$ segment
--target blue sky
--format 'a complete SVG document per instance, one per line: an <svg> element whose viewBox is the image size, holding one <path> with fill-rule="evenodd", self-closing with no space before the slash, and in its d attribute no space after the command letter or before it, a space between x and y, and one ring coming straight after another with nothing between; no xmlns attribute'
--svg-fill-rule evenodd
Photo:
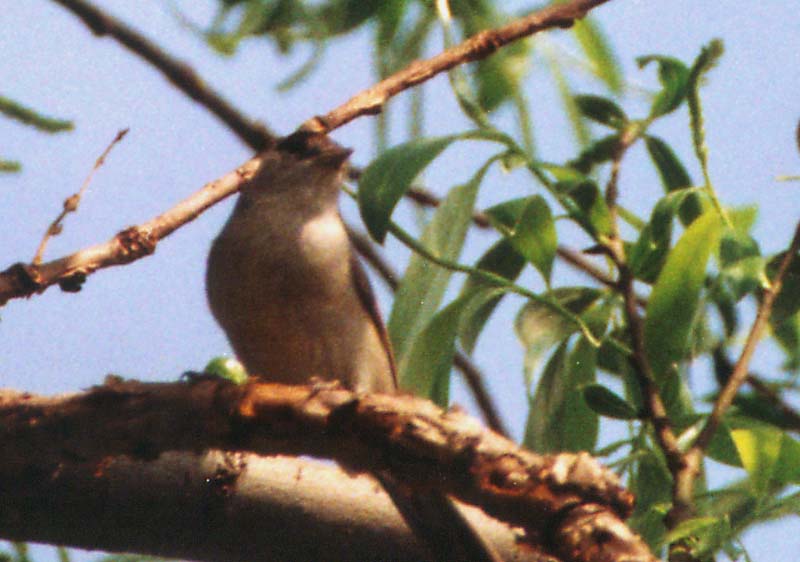
<svg viewBox="0 0 800 562"><path fill-rule="evenodd" d="M53 1L7 2L0 16L1 93L51 114L76 120L76 131L51 138L0 118L0 156L22 160L24 172L0 178L0 267L31 258L45 228L58 212L64 197L77 190L98 155L121 127L132 129L97 175L77 214L67 218L64 234L51 241L46 258L52 259L108 238L126 226L147 220L246 159L251 152L211 115L173 88L151 67L108 39L100 39ZM793 2L726 2L614 0L594 12L615 46L630 81L645 88L655 86L654 70L638 71L634 57L658 52L690 61L713 36L724 39L727 52L703 89L712 178L723 201L730 205L758 204L760 211L755 232L765 251L777 251L788 243L800 210L796 184L774 182L775 175L800 173L800 162L793 136L798 116L800 22ZM91 277L77 296L53 289L29 300L13 300L0 313L0 385L47 394L84 388L100 381L107 372L147 380L173 379L186 369L201 369L210 357L230 350L207 310L203 288L203 268L208 245L229 213L230 200L208 212L160 244L155 255L128 266L105 270ZM340 41L328 49L318 71L288 95L273 88L306 60L304 51L283 59L264 42L246 42L234 58L220 59L172 16L166 1L96 1L195 67L204 78L243 111L280 132L288 132L310 116L331 109L374 81L366 32ZM491 386L511 427L520 436L526 411L522 380L522 351L509 327L520 304L511 300L500 310L477 349L477 363L493 376ZM558 161L575 151L552 86L541 64L532 68L525 89L532 102L538 142L543 157ZM642 150L634 149L626 160L621 177L622 203L637 210L648 209L661 190ZM476 159L488 155L487 148L470 143L449 150L427 173L426 182L441 192L472 175ZM751 531L744 540L756 560L770 560L800 547L797 517ZM427 134L441 134L466 128L443 76L426 86ZM525 174L492 172L479 198L480 206L531 191ZM366 165L373 154L373 122L362 118L334 133L337 141L355 148L354 162ZM674 142L696 178L700 175L692 162L685 110L656 125L658 133ZM209 21L212 1L178 2L198 24ZM562 32L537 40L554 52L575 49ZM402 118L407 96L394 101L394 143L403 140ZM491 239L483 233L471 236L464 260L477 256ZM762 371L776 365L776 355L763 345L754 362ZM634 92L624 103L632 115L645 109L645 100ZM389 241L387 255L402 262L408 253ZM555 271L564 284L582 280L563 267ZM590 81L576 76L574 83L588 91L602 91ZM384 310L388 312L389 294L377 283ZM454 400L470 404L465 392L457 389ZM413 221L413 210L403 207L400 216ZM536 277L530 273L522 280L536 287ZM512 115L500 114L499 122L511 123ZM353 210L345 204L345 215L354 219Z"/></svg>

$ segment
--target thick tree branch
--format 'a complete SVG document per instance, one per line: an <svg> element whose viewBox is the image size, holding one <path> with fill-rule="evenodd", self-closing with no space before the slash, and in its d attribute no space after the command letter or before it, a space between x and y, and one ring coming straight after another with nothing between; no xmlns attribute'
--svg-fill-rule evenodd
<svg viewBox="0 0 800 562"><path fill-rule="evenodd" d="M39 542L118 552L134 552L178 559L234 562L302 560L325 562L358 562L377 560L416 562L426 559L424 552L376 481L370 475L349 473L329 463L283 456L260 457L252 454L213 451L205 453L165 453L156 460L144 461L122 456L108 457L99 462L88 463L72 459L61 463L57 470L32 454L21 480L16 469L4 464L0 465L0 480L16 484L0 487L0 532L4 539ZM462 513L500 553L505 560L523 562L559 562L532 547L522 548L516 543L521 532L485 515L479 508L461 505Z"/></svg>
<svg viewBox="0 0 800 562"><path fill-rule="evenodd" d="M270 384L254 384L238 387L211 379L189 384L148 384L114 381L81 395L45 398L10 392L0 395L0 453L7 471L19 471L4 481L23 482L32 457L42 466L57 467L73 459L87 464L123 454L150 460L167 451L200 451L212 448L271 454L307 454L332 458L350 470L372 472L385 469L419 491L432 487L478 506L492 516L526 529L528 539L566 560L618 560L606 557L624 551L641 561L653 559L639 539L629 532L600 538L576 511L582 506L619 529L626 529L619 520L632 510L632 497L620 487L617 477L586 454L536 455L481 427L473 419L458 411L444 412L429 402L409 396L358 395L335 387L293 387Z"/></svg>

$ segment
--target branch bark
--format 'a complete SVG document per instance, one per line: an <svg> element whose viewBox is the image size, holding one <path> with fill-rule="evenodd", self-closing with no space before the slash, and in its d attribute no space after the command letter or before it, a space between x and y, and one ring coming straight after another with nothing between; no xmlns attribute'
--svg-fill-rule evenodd
<svg viewBox="0 0 800 562"><path fill-rule="evenodd" d="M433 488L482 508L487 514L524 529L526 542L561 560L618 560L624 554L628 560L654 560L644 544L621 522L632 510L633 498L620 486L617 477L586 454L536 455L483 428L473 419L458 411L444 412L430 402L409 396L360 395L331 386L310 388L267 384L250 384L239 387L215 380L204 380L191 384L149 384L114 381L78 395L47 398L12 392L0 394L0 455L4 460L5 482L41 484L57 477L64 467L74 463L92 465L99 474L110 457L127 454L137 460L151 460L168 451L200 451L211 449L254 452L260 454L309 454L333 459L348 470L358 472L387 470L420 493ZM595 519L604 531L598 534Z"/></svg>
<svg viewBox="0 0 800 562"><path fill-rule="evenodd" d="M307 459L212 451L204 453L167 453L150 462L122 456L109 457L98 463L63 462L55 473L52 466L32 457L26 469L27 478L10 486L0 486L0 531L5 539L48 543L117 552L135 552L179 559L217 561L288 560L311 560L323 562L359 562L371 560L424 561L425 553L376 481L368 475L349 474L338 467ZM485 515L479 508L460 505L463 514L493 544L505 560L523 562L558 562L533 548L519 548L516 542L520 532ZM2 464L0 473L3 483L17 476Z"/></svg>

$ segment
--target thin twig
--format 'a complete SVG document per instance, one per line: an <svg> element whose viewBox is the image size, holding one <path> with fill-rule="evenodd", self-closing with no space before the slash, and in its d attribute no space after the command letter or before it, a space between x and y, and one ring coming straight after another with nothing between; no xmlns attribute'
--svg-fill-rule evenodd
<svg viewBox="0 0 800 562"><path fill-rule="evenodd" d="M191 98L208 109L228 126L244 143L256 150L261 150L267 147L275 137L264 125L250 120L240 113L218 93L206 84L189 65L171 56L159 47L123 22L82 0L53 0L79 17L98 36L109 35L129 50L147 61L164 75L172 84Z"/></svg>
<svg viewBox="0 0 800 562"><path fill-rule="evenodd" d="M619 173L621 162L627 150L638 138L638 131L628 130L621 137L612 159L612 171L605 192L605 198L609 208L612 226L611 233L603 243L604 247L619 271L618 289L624 300L624 307L632 349L630 360L643 396L646 417L653 426L655 438L666 459L669 470L673 477L684 467L684 459L664 403L661 397L652 367L645 349L644 326L643 319L639 312L639 299L635 293L634 275L627 263L624 246L619 231L617 207ZM673 498L677 494L673 488Z"/></svg>
<svg viewBox="0 0 800 562"><path fill-rule="evenodd" d="M765 330L776 299L782 288L784 280L792 263L800 249L800 223L798 223L791 243L781 262L777 273L769 286L765 290L753 324L751 328L740 356L730 376L721 391L707 420L705 425L695 440L689 454L702 455L707 449L722 420L724 414L732 403L741 386L747 381L749 376L748 369L753 353Z"/></svg>
<svg viewBox="0 0 800 562"><path fill-rule="evenodd" d="M95 173L104 163L107 156L116 144L120 142L130 130L126 128L119 131L116 136L97 159L93 167L87 176L78 192L70 196L64 201L62 210L56 218L49 226L42 239L31 263L36 265L40 265L49 239L60 234L63 228L62 222L68 213L76 212L82 198L91 182Z"/></svg>
<svg viewBox="0 0 800 562"><path fill-rule="evenodd" d="M429 59L415 61L399 72L354 96L345 103L322 116L317 116L305 122L301 128L319 132L329 132L363 115L373 115L381 112L385 103L392 97L401 92L426 81L438 74L465 63L484 59L505 45L547 29L571 27L578 19L584 18L591 9L607 2L609 0L573 0L569 2L555 4L515 20L503 27L482 31L463 42Z"/></svg>

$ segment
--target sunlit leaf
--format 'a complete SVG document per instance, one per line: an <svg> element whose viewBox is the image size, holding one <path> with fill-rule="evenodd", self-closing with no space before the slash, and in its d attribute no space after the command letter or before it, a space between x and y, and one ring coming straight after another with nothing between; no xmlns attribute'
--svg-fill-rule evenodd
<svg viewBox="0 0 800 562"><path fill-rule="evenodd" d="M694 221L686 230L668 256L655 284L647 305L644 330L645 346L652 368L661 381L669 371L671 366L682 361L687 351L689 334L700 302L700 293L705 279L706 265L711 254L717 246L721 232L721 219L715 211L709 211Z"/></svg>
<svg viewBox="0 0 800 562"><path fill-rule="evenodd" d="M755 426L745 429L735 429L731 431L731 435L743 465L749 474L752 485L756 493L764 492L768 486L780 454L783 437L783 433L776 428L764 425Z"/></svg>

